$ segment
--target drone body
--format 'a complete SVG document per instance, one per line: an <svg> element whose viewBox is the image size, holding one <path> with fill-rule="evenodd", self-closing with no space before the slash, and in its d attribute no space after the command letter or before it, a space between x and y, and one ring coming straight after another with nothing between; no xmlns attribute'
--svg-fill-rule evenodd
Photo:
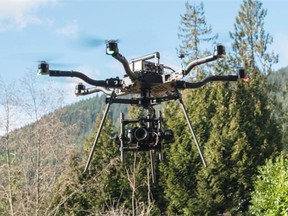
<svg viewBox="0 0 288 216"><path fill-rule="evenodd" d="M244 70L240 69L237 75L217 76L210 76L198 82L186 82L183 79L195 66L216 60L225 56L225 49L222 45L218 45L215 49L213 55L191 61L186 68L176 72L171 68L160 63L160 54L157 52L134 59L129 63L124 56L119 53L117 41L112 40L106 42L106 54L110 55L121 63L126 73L122 79L117 78L111 78L104 80L95 80L88 77L84 73L73 71L68 71L50 70L48 65L44 60L38 65L38 74L62 77L77 77L94 87L87 88L81 83L76 86L75 94L78 96L90 94L101 91L108 95L106 99L106 108L86 164L84 172L88 170L94 152L111 104L116 103L137 105L148 110L147 116L137 119L125 119L124 114L120 114L121 126L120 133L117 140L120 145L121 160L124 161L124 152L129 151L149 151L150 153L152 176L153 183L155 181L154 164L156 151L159 155L159 160L163 160L163 144L171 143L175 140L172 129L163 130L163 119L160 111L157 116L153 106L169 100L178 100L183 112L204 166L207 166L206 162L195 134L190 120L180 94L179 90L193 88L199 88L208 82L219 81L237 81L238 79L247 80ZM140 96L128 99L116 97L129 94L138 95ZM128 129L126 125L134 125Z"/></svg>

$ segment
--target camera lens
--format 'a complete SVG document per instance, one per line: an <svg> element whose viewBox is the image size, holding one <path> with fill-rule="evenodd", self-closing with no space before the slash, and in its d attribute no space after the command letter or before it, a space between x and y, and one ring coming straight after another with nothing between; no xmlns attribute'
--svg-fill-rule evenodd
<svg viewBox="0 0 288 216"><path fill-rule="evenodd" d="M147 139L148 137L148 133L147 129L143 127L140 127L136 129L134 133L135 138L139 141L143 141Z"/></svg>

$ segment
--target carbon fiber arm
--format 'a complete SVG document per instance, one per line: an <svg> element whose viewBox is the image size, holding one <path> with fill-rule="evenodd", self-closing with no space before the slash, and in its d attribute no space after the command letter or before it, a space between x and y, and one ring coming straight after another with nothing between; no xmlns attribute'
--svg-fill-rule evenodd
<svg viewBox="0 0 288 216"><path fill-rule="evenodd" d="M221 76L219 75L209 76L198 82L193 82L195 83L183 81L176 81L176 82L172 84L172 86L178 89L194 88L198 88L210 82L219 81L236 81L239 79L240 79L246 82L247 80L248 82L248 78L245 73L244 69L240 68L238 72L238 75L231 75Z"/></svg>

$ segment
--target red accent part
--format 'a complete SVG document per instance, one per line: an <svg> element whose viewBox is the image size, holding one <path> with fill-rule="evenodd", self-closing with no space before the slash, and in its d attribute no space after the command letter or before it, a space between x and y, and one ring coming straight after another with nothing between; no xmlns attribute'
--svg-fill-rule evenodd
<svg viewBox="0 0 288 216"><path fill-rule="evenodd" d="M244 76L242 79L241 77L242 81L247 82L249 81L249 77L248 76Z"/></svg>

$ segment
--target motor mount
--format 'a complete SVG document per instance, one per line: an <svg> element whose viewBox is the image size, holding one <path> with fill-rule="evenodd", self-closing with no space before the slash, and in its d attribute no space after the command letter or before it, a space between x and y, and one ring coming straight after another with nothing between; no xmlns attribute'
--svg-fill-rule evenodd
<svg viewBox="0 0 288 216"><path fill-rule="evenodd" d="M45 61L41 61L38 66L38 74L41 75L49 75L49 64Z"/></svg>

